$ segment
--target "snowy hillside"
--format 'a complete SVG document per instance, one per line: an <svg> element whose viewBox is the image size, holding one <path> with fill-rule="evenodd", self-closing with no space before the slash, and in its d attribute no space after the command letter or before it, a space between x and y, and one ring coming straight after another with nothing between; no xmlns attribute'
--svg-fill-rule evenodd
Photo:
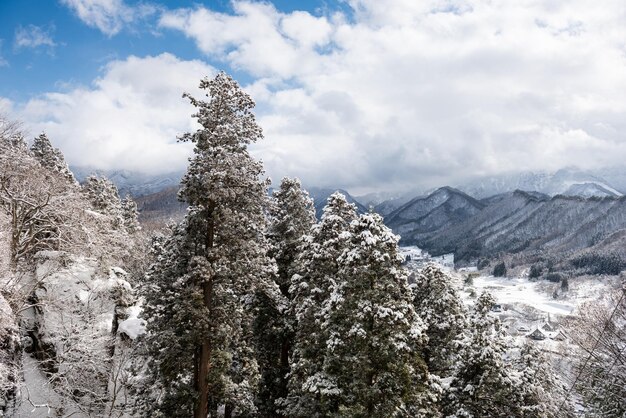
<svg viewBox="0 0 626 418"><path fill-rule="evenodd" d="M626 199L613 197L599 198L570 197L561 195L551 198L546 195L518 191L491 197L478 202L460 193L454 193L456 206L434 194L425 199L421 198L399 209L386 218L386 222L395 232L401 234L404 245L415 244L434 254L454 253L459 261L466 261L492 255L499 252L512 253L529 252L541 250L553 255L589 248L613 236L619 231L626 228Z"/></svg>
<svg viewBox="0 0 626 418"><path fill-rule="evenodd" d="M385 219L386 224L402 237L403 242L410 243L419 243L425 238L439 230L464 221L477 214L484 208L484 204L461 192L452 188L444 187L425 197L417 197L390 213Z"/></svg>

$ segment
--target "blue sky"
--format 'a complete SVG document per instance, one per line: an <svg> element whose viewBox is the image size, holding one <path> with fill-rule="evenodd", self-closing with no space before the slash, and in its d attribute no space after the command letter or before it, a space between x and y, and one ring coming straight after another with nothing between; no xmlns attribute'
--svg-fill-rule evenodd
<svg viewBox="0 0 626 418"><path fill-rule="evenodd" d="M176 31L157 29L156 24L160 12L154 11L139 22L123 28L118 34L110 35L87 25L68 6L57 0L10 0L0 2L0 54L8 65L0 66L0 95L17 101L22 101L47 91L60 90L79 84L88 84L99 75L103 66L110 60L124 58L130 55L143 56L170 52L183 59L203 59L211 63L210 57L202 56L195 44ZM332 8L345 9L345 5L332 2L314 0L296 1L282 0L272 2L280 11L306 10L314 14L320 14ZM167 8L173 5L177 8L189 8L206 7L219 12L227 13L232 12L232 4L226 0L203 1L180 1L149 3L156 8ZM33 26L43 31L53 42L55 46L45 45L29 47L16 46L16 35L21 30L31 31ZM126 1L130 8L148 2ZM233 72L226 63L215 63ZM247 81L246 74L239 74L240 79Z"/></svg>
<svg viewBox="0 0 626 418"><path fill-rule="evenodd" d="M622 164L626 156L626 10L622 0L605 0L600 8L584 0L495 2L487 0L347 0L262 2L253 0L178 1L90 0L16 0L0 2L0 112L22 121L30 138L44 130L72 165L157 173L184 169L190 148L175 141L178 134L196 128L190 114L194 111L181 96L183 91L197 92L198 79L223 69L232 74L257 102L257 117L266 139L252 147L253 154L264 161L268 175L275 179L286 175L299 177L308 185L341 187L360 191L427 187L464 182L468 178L527 170L553 170L570 165L591 168Z"/></svg>

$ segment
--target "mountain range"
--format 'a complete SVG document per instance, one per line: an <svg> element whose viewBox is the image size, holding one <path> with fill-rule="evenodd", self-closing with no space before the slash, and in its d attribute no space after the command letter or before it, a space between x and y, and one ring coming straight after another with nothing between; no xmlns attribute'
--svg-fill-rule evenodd
<svg viewBox="0 0 626 418"><path fill-rule="evenodd" d="M417 245L436 255L453 252L459 262L468 261L501 253L570 253L591 248L623 252L625 256L626 232L626 198L621 192L626 189L626 170L609 169L593 172L567 168L551 173L543 172L496 176L468 182L456 188L444 187L422 194L377 193L356 197L342 189L310 187L308 191L314 201L317 218L321 217L327 199L335 190L343 193L348 201L355 204L359 213L366 213L370 208L384 216L386 224L401 237L401 244ZM181 173L153 176L124 171L98 173L106 175L117 185L123 195L128 192L136 198L143 223L159 226L169 220L183 218L186 208L176 197ZM80 181L93 171L74 168L75 175Z"/></svg>
<svg viewBox="0 0 626 418"><path fill-rule="evenodd" d="M71 169L78 181L82 183L88 176L93 175L103 176L109 179L117 186L120 196L124 197L128 194L135 198L152 194L157 193L165 189L178 186L184 173L183 171L173 172L162 174L152 175L140 172L125 170L100 170L87 167L80 167L72 166Z"/></svg>

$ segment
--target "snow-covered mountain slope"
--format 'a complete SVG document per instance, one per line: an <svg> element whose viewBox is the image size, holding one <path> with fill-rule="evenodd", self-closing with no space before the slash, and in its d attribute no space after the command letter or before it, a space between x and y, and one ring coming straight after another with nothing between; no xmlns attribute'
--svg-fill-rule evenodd
<svg viewBox="0 0 626 418"><path fill-rule="evenodd" d="M609 186L599 183L577 183L572 185L562 194L572 196L591 197L595 196L602 197L617 197L622 196L622 193Z"/></svg>
<svg viewBox="0 0 626 418"><path fill-rule="evenodd" d="M626 228L626 198L584 198L559 195L552 198L544 198L533 194L517 191L506 195L486 207L475 215L463 221L448 225L421 240L405 241L418 245L435 254L454 252L458 260L467 260L502 252L513 253L538 251L560 253L575 251L592 246L618 231Z"/></svg>
<svg viewBox="0 0 626 418"><path fill-rule="evenodd" d="M181 220L184 216L186 212L187 204L178 200L178 186L172 186L164 189L158 192L142 196L136 198L139 214L139 218L142 224L151 223L158 223L162 224L166 223L170 220Z"/></svg>
<svg viewBox="0 0 626 418"><path fill-rule="evenodd" d="M386 224L402 236L403 241L407 243L418 243L442 228L446 228L466 220L477 214L484 208L484 204L458 190L448 187L442 187L426 197L417 197L397 209L388 215L385 220Z"/></svg>

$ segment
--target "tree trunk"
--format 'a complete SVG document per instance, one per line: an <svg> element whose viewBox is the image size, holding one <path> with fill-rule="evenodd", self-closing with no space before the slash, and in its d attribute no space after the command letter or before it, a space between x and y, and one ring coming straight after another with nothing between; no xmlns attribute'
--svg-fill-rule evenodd
<svg viewBox="0 0 626 418"><path fill-rule="evenodd" d="M233 405L230 403L226 403L224 413L224 418L232 418L233 412Z"/></svg>
<svg viewBox="0 0 626 418"><path fill-rule="evenodd" d="M210 366L211 351L212 347L208 336L205 336L200 348L199 363L197 367L198 372L196 378L196 385L199 395L194 414L194 418L206 418L208 414L209 386L208 377L211 365ZM212 311L213 281L211 277L207 282L203 283L202 287L203 291L203 298L204 304L210 316ZM211 218L213 207L208 208L207 231L205 246L205 254L208 255L208 250L213 246L214 236L214 223Z"/></svg>
<svg viewBox="0 0 626 418"><path fill-rule="evenodd" d="M210 343L206 340L202 344L200 352L198 380L197 385L199 394L198 401L194 415L195 418L206 418L208 414L208 404L209 392L208 381L207 379L210 367L209 363L211 351Z"/></svg>
<svg viewBox="0 0 626 418"><path fill-rule="evenodd" d="M280 397L286 397L288 393L287 386L287 375L290 371L289 360L289 354L291 350L292 340L292 335L290 332L289 335L283 336L283 339L281 348L280 365L281 379L280 394L279 392ZM277 416L282 417L283 415L277 412Z"/></svg>

